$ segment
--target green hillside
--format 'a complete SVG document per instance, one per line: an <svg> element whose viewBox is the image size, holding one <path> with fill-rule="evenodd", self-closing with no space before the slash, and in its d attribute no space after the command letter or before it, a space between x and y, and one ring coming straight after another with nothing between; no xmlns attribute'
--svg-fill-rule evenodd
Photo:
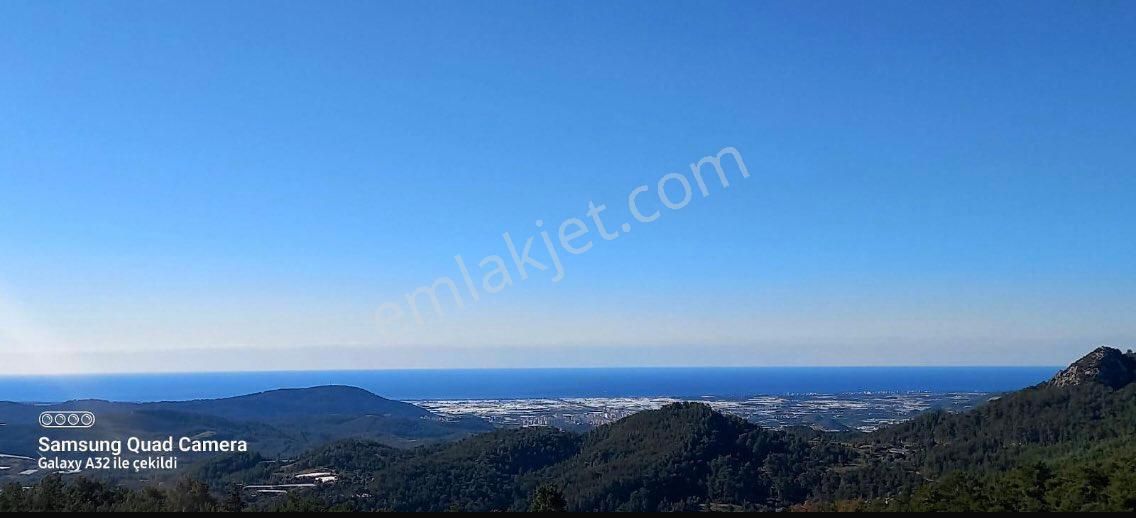
<svg viewBox="0 0 1136 518"><path fill-rule="evenodd" d="M268 466L255 454L220 458L194 468L187 479L172 487L129 491L90 481L64 483L52 476L28 491L10 486L0 492L0 510L43 509L100 502L98 509L175 508L203 507L267 510L513 511L562 508L584 511L762 510L1047 510L1051 511L1136 510L1136 366L1133 355L1099 348L1047 383L997 398L971 411L960 413L933 412L870 434L825 433L808 430L768 430L700 404L682 403L642 412L581 435L542 427L499 430L452 442L401 450L366 440L339 441L314 449L285 466ZM290 473L325 470L336 474L338 481L280 496L253 496L238 489L242 484L288 482Z"/></svg>

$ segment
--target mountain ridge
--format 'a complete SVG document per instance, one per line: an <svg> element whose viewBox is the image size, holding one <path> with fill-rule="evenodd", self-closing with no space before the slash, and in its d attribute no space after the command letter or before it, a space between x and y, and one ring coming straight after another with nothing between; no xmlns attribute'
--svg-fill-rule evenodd
<svg viewBox="0 0 1136 518"><path fill-rule="evenodd" d="M1047 383L1057 387L1067 387L1081 385L1092 382L1100 383L1116 390L1136 381L1136 353L1130 350L1125 353L1116 348L1105 346L1100 346L1068 366L1057 374Z"/></svg>
<svg viewBox="0 0 1136 518"><path fill-rule="evenodd" d="M90 411L96 413L96 426L91 429L52 429L52 438L69 439L76 438L119 439L130 436L153 437L207 434L230 439L248 439L251 447L267 455L294 455L331 441L349 438L375 439L391 445L408 446L442 440L451 440L473 433L488 431L493 427L479 419L445 419L416 405L387 399L360 388L341 385L324 385L315 387L279 389L232 397L183 401L135 402L117 402L102 400L72 400L54 404L0 403L0 423L5 423L5 433L0 436L0 452L34 455L35 439L45 431L38 424L39 413L46 411Z"/></svg>
<svg viewBox="0 0 1136 518"><path fill-rule="evenodd" d="M274 420L317 415L376 415L411 418L437 417L432 412L412 404L385 398L361 388L345 385L319 385L305 388L282 388L223 398L145 403L141 403L143 408L161 408L223 416L234 420L257 419L269 419Z"/></svg>
<svg viewBox="0 0 1136 518"><path fill-rule="evenodd" d="M265 465L258 456L217 457L191 472L216 489L238 484L289 484L298 473L333 472L337 481L290 493L287 498L257 497L244 508L251 510L306 510L485 511L530 509L536 494L557 495L567 509L580 511L859 510L1136 510L1136 384L1123 378L1132 355L1113 348L1098 348L1074 362L1051 381L1006 394L965 412L933 411L871 433L829 433L803 429L770 430L699 403L675 403L637 413L582 434L545 427L502 429L411 449L393 449L355 434L308 451L286 464ZM239 400L252 404L290 392ZM378 401L351 389L345 389L366 401ZM369 417L349 416L351 422Z"/></svg>
<svg viewBox="0 0 1136 518"><path fill-rule="evenodd" d="M337 470L346 486L317 489L311 496L347 509L417 511L439 511L457 507L467 511L526 510L538 488L551 487L561 491L569 511L748 510L823 509L842 501L845 508L894 509L1128 509L1136 503L1136 468L1123 463L1061 469L1054 461L1084 465L1081 456L1120 457L1136 439L1136 383L1113 389L1105 361L1098 361L1094 351L1069 365L1072 372L1089 373L1074 384L1041 383L994 399L973 410L956 413L937 411L868 434L766 429L698 403L677 403L638 413L583 434L537 429L501 430L434 447L381 456L382 462L355 471L350 450L370 451L363 443L339 444L334 460L317 455L301 457L303 467ZM1093 482L1120 496L1075 496L1080 478L1092 474ZM1020 488L1024 477L1046 477L1047 470L1064 472L1064 479L1044 482L1053 490ZM952 487L955 480L987 480L973 485L976 499L964 501L951 495L965 494L972 486ZM353 498L351 493L374 495L368 499ZM1114 349L1101 358L1114 358Z"/></svg>

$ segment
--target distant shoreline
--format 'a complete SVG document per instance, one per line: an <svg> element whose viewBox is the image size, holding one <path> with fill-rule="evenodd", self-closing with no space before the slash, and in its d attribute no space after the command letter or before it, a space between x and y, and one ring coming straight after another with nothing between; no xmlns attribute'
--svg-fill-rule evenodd
<svg viewBox="0 0 1136 518"><path fill-rule="evenodd" d="M507 369L332 371L315 371L37 376L0 376L0 400L30 402L66 401L76 399L98 399L127 402L192 400L229 397L282 388L299 388L323 385L348 385L362 388L384 397L399 400L567 398L592 397L735 397L740 396L819 393L828 394L874 392L1003 392L1027 387L1050 378L1060 367L657 367L617 368Z"/></svg>

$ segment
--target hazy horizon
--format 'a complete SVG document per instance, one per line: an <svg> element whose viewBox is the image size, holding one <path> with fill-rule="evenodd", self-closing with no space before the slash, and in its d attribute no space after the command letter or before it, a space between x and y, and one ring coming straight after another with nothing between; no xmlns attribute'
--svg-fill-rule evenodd
<svg viewBox="0 0 1136 518"><path fill-rule="evenodd" d="M568 398L715 397L742 398L791 394L954 393L995 393L1018 390L1050 379L1061 367L965 367L664 367L433 369L383 370L100 374L29 376L0 376L2 400L27 403L96 399L123 402L145 402L225 398L259 393L336 387L364 389L381 397L403 401Z"/></svg>
<svg viewBox="0 0 1136 518"><path fill-rule="evenodd" d="M333 372L505 370L702 368L712 369L751 368L976 368L992 367L1055 368L1065 366L1096 347L1077 348L1060 346L1042 356L1055 356L1068 349L1071 355L1059 361L1047 362L1035 360L1039 355L1030 351L1019 353L1017 360L1004 363L959 362L948 359L957 350L947 350L947 354L929 355L921 351L890 351L889 362L871 363L856 363L856 358L843 355L820 357L815 352L789 351L780 355L781 363L753 358L756 353L749 347L715 348L709 351L697 348L672 348L661 353L657 347L618 348L615 353L629 363L613 363L604 357L589 362L583 359L591 353L614 352L607 348L569 347L547 348L421 348L394 350L370 347L308 347L284 351L283 361L274 361L269 355L281 353L279 349L165 350L146 356L134 351L120 352L101 351L86 357L80 354L54 365L48 370L35 371L11 364L1 376L16 377L110 375ZM225 354L226 361L239 365L253 367L227 368L216 361L217 354ZM117 366L132 364L146 364L146 368L129 370ZM304 368L287 367L298 358L305 364ZM421 357L443 355L446 359L423 361ZM80 365L81 369L66 369L67 365ZM822 349L831 353L841 347Z"/></svg>

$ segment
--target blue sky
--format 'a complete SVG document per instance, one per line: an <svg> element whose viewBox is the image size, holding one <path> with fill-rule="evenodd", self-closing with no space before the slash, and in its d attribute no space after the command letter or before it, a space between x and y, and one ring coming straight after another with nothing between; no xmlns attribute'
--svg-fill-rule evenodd
<svg viewBox="0 0 1136 518"><path fill-rule="evenodd" d="M1129 348L1136 340L1136 156L1136 7L1126 2L878 2L862 7L843 2L90 2L52 3L13 1L0 5L0 357L15 372L51 372L586 365L1061 364L1103 342ZM591 229L589 251L563 257L564 279L539 271L501 291L416 322L380 323L376 310L445 275L462 283L453 258L508 257L502 233L522 241L571 217L585 219L589 202L607 205L612 229L629 220L633 229L608 242ZM657 209L655 181L731 145L745 158L749 179L730 169L732 183L644 225L628 218L627 195L640 184L652 187L643 198Z"/></svg>

